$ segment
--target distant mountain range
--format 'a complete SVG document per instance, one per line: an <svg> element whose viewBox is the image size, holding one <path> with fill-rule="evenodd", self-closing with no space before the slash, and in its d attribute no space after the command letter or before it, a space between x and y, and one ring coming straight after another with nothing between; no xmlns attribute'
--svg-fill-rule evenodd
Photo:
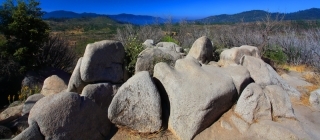
<svg viewBox="0 0 320 140"><path fill-rule="evenodd" d="M107 15L92 13L77 13L69 11L59 10L60 11L47 12L46 11L42 19L56 19L67 18L65 19L72 18L84 18L90 17L94 18L95 17L108 17L118 22L123 23L128 23L140 25L150 24L159 23L164 23L166 20L162 18L158 17L149 16L145 15L141 15L125 14L111 15Z"/></svg>
<svg viewBox="0 0 320 140"><path fill-rule="evenodd" d="M92 13L78 13L67 11L59 10L61 11L45 12L43 19L53 19L70 18L93 17L108 17L118 22L123 23L128 23L140 25L159 23L163 23L168 20L158 17L156 17L145 15L119 14L117 15L108 15ZM194 20L189 20L189 22L210 23L233 23L242 21L247 22L260 21L265 18L268 13L267 11L259 10L254 10L250 11L247 11L235 14L228 15L226 14L219 15L207 17L202 19ZM304 10L291 13L270 13L271 17L274 18L278 15L279 16L284 16L284 20L316 20L320 19L320 8L312 8L310 9ZM174 19L171 23L175 23L179 21L178 19Z"/></svg>
<svg viewBox="0 0 320 140"><path fill-rule="evenodd" d="M270 14L271 18L277 18L275 17L280 16L279 18L283 16L284 16L283 20L316 20L320 19L320 9L318 8L312 8L310 9L304 10L291 13L268 13L267 11L259 10L255 10L247 11L235 14L230 15L224 14L215 16L211 16L203 19L196 20L197 22L210 23L229 23L240 22L242 21L247 22L260 21L265 18L267 14Z"/></svg>

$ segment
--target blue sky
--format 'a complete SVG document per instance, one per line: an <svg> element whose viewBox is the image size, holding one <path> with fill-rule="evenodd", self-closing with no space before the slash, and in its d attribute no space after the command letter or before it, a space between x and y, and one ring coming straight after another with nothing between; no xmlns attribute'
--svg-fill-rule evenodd
<svg viewBox="0 0 320 140"><path fill-rule="evenodd" d="M124 13L144 15L148 15L164 17L170 17L186 18L190 19L195 18L201 18L213 15L226 14L233 14L245 11L254 10L265 10L271 12L283 12L288 13L311 8L320 8L320 0L40 0L41 8L45 11L64 10L71 11L79 13L85 12L89 12L103 14L117 14ZM0 0L2 2L5 0Z"/></svg>

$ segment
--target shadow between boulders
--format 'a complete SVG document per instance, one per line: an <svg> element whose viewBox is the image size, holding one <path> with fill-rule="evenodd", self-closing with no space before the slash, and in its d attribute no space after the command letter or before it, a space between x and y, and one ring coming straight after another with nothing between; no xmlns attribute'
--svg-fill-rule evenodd
<svg viewBox="0 0 320 140"><path fill-rule="evenodd" d="M118 129L115 124L111 124L110 129L110 131L108 135L107 135L105 140L111 140L111 139L118 131Z"/></svg>
<svg viewBox="0 0 320 140"><path fill-rule="evenodd" d="M241 94L246 87L250 84L256 82L250 77L251 78L247 81L244 81L240 86L240 91L239 92L241 93L238 93L238 96L236 100L238 100L238 99L241 95Z"/></svg>
<svg viewBox="0 0 320 140"><path fill-rule="evenodd" d="M162 115L162 129L164 130L168 129L168 124L170 113L170 103L168 95L163 85L162 84L157 78L154 77L152 78L160 94L161 99Z"/></svg>

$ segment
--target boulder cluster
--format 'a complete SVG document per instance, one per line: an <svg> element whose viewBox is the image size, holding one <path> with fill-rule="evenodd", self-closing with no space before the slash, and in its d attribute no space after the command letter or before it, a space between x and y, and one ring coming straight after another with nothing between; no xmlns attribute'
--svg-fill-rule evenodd
<svg viewBox="0 0 320 140"><path fill-rule="evenodd" d="M219 62L212 62L214 49L211 41L206 37L202 37L195 41L187 55L182 53L182 48L173 43L163 42L153 45L153 40L147 40L144 44L146 49L140 53L137 61L135 74L125 82L124 75L124 47L119 41L105 40L87 45L84 55L79 59L68 83L63 89L59 91L52 89L54 93L47 94L37 94L29 97L23 107L23 114L28 114L28 127L13 139L15 140L36 139L104 139L110 134L111 125L115 125L119 128L127 129L139 133L149 134L164 131L170 131L177 139L188 140L193 139L204 130L212 125L226 112L231 110L235 114L230 117L231 122L241 134L246 134L249 130L251 135L256 135L256 138L269 139L283 139L282 134L287 134L294 139L306 138L313 139L314 135L305 133L301 130L304 135L296 135L289 129L281 127L281 120L298 120L292 106L292 101L301 99L301 93L283 80L271 66L261 60L257 47L246 45L225 50L221 53ZM310 102L315 110L320 110L319 99L320 95L317 90L310 96ZM167 57L171 63L158 61L155 65L152 59ZM231 125L224 121L223 126L227 129L231 129ZM48 84L54 86L63 81Z"/></svg>

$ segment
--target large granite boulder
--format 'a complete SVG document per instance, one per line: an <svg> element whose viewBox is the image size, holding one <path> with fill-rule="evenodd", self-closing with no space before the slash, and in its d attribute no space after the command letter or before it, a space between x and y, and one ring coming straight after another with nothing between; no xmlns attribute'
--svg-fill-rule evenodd
<svg viewBox="0 0 320 140"><path fill-rule="evenodd" d="M10 122L20 117L21 115L22 110L23 106L22 104L19 105L11 107L9 107L0 113L0 124L4 124L5 123Z"/></svg>
<svg viewBox="0 0 320 140"><path fill-rule="evenodd" d="M168 129L180 139L192 139L199 133L216 121L224 112L231 108L231 107L237 98L237 91L232 78L219 67L208 65L201 65L197 59L187 56L186 58L177 60L174 69L165 63L157 63L154 69L154 77L159 83L158 87L162 87L161 91L165 91L169 101L170 108L165 108L162 110L170 110Z"/></svg>
<svg viewBox="0 0 320 140"><path fill-rule="evenodd" d="M37 123L36 122L32 122L29 127L22 132L11 140L43 140L46 138L41 134L40 129Z"/></svg>
<svg viewBox="0 0 320 140"><path fill-rule="evenodd" d="M120 87L117 93L114 97L109 107L108 114L108 118L114 123L120 126L128 128L139 132L146 133L150 133L155 132L160 130L162 123L161 116L162 112L160 95L149 74L147 71L143 71L136 74Z"/></svg>
<svg viewBox="0 0 320 140"><path fill-rule="evenodd" d="M160 43L156 43L158 44L155 46L159 48L159 46L161 50L162 48L177 52L178 53L183 53L183 51L182 47L181 47L178 45L172 42L158 42Z"/></svg>
<svg viewBox="0 0 320 140"><path fill-rule="evenodd" d="M135 67L135 73L137 73L141 71L147 71L151 74L153 74L154 65L157 63L161 62L165 62L170 64L173 65L175 61L181 58L182 56L179 54L174 51L176 50L171 50L167 48L162 48L158 47L160 48L148 48L144 50L139 54Z"/></svg>
<svg viewBox="0 0 320 140"><path fill-rule="evenodd" d="M265 63L265 62L258 58L251 56L244 55L241 59L241 65L247 68L250 73L251 78L258 84L264 88L265 86L272 85L277 85L281 87L289 96L296 99L300 99L301 93L291 86L283 80L271 66Z"/></svg>
<svg viewBox="0 0 320 140"><path fill-rule="evenodd" d="M124 57L125 53L123 45L120 42L111 40L105 40L101 41L86 45L86 49L84 55L81 61L80 70L81 79L85 82L94 83L101 82L122 83L123 81L123 76L124 74L123 69L123 65Z"/></svg>
<svg viewBox="0 0 320 140"><path fill-rule="evenodd" d="M26 99L26 100L23 105L22 112L21 116L22 114L22 116L26 115L30 115L29 114L30 111L37 101L44 97L44 95L40 94L34 94L30 96Z"/></svg>
<svg viewBox="0 0 320 140"><path fill-rule="evenodd" d="M267 97L271 103L272 115L274 118L295 118L294 112L292 106L291 101L288 94L279 86L275 85L270 85L265 87L264 92Z"/></svg>
<svg viewBox="0 0 320 140"><path fill-rule="evenodd" d="M96 84L90 84L86 86L85 87L82 92L81 95L90 99L103 109L106 113L108 112L108 108L112 100L114 95L116 94L117 90L119 87L119 85L114 85L110 83L98 83Z"/></svg>
<svg viewBox="0 0 320 140"><path fill-rule="evenodd" d="M26 133L30 134L27 132L36 129L40 130L41 135L43 135L44 139L80 139L105 139L110 129L110 123L107 117L107 113L103 110L95 103L92 100L85 97L80 97L80 95L76 93L68 92L61 92L63 93L47 96L39 100L30 111L28 122L30 127L24 131L23 131L21 135ZM39 135L34 135L35 138L39 137ZM27 136L25 136L19 136L23 138Z"/></svg>
<svg viewBox="0 0 320 140"><path fill-rule="evenodd" d="M222 68L223 72L224 72L228 75L232 77L234 83L238 93L239 96L245 88L252 82L254 81L251 79L249 71L244 67L239 65L234 65L236 66L232 66L224 67Z"/></svg>
<svg viewBox="0 0 320 140"><path fill-rule="evenodd" d="M79 94L81 94L82 90L87 84L86 82L85 82L81 79L80 68L82 60L82 56L78 61L76 65L75 69L74 69L69 81L67 91L70 92L75 92Z"/></svg>
<svg viewBox="0 0 320 140"><path fill-rule="evenodd" d="M252 83L246 87L243 91L237 102L234 112L239 115L242 119L251 124L255 121L260 120L272 120L271 111L271 105L269 100L259 85L255 83Z"/></svg>
<svg viewBox="0 0 320 140"><path fill-rule="evenodd" d="M40 93L44 95L45 96L46 96L59 93L67 89L68 85L69 79L66 79L62 77L60 77L57 75L53 75L45 79L45 81L44 81L42 89Z"/></svg>
<svg viewBox="0 0 320 140"><path fill-rule="evenodd" d="M244 45L239 47L234 47L230 49L227 49L221 52L220 56L219 65L226 66L234 64L240 64L240 60L242 56L246 55L251 56L258 58L260 58L259 52L258 48L253 46Z"/></svg>
<svg viewBox="0 0 320 140"><path fill-rule="evenodd" d="M146 48L155 47L154 42L155 41L151 39L147 39L147 41L146 39L144 43L141 44Z"/></svg>
<svg viewBox="0 0 320 140"><path fill-rule="evenodd" d="M189 51L188 56L192 56L193 57L199 61L204 64L206 64L213 60L213 51L214 51L212 43L210 39L205 36L198 38L193 44L190 50Z"/></svg>

